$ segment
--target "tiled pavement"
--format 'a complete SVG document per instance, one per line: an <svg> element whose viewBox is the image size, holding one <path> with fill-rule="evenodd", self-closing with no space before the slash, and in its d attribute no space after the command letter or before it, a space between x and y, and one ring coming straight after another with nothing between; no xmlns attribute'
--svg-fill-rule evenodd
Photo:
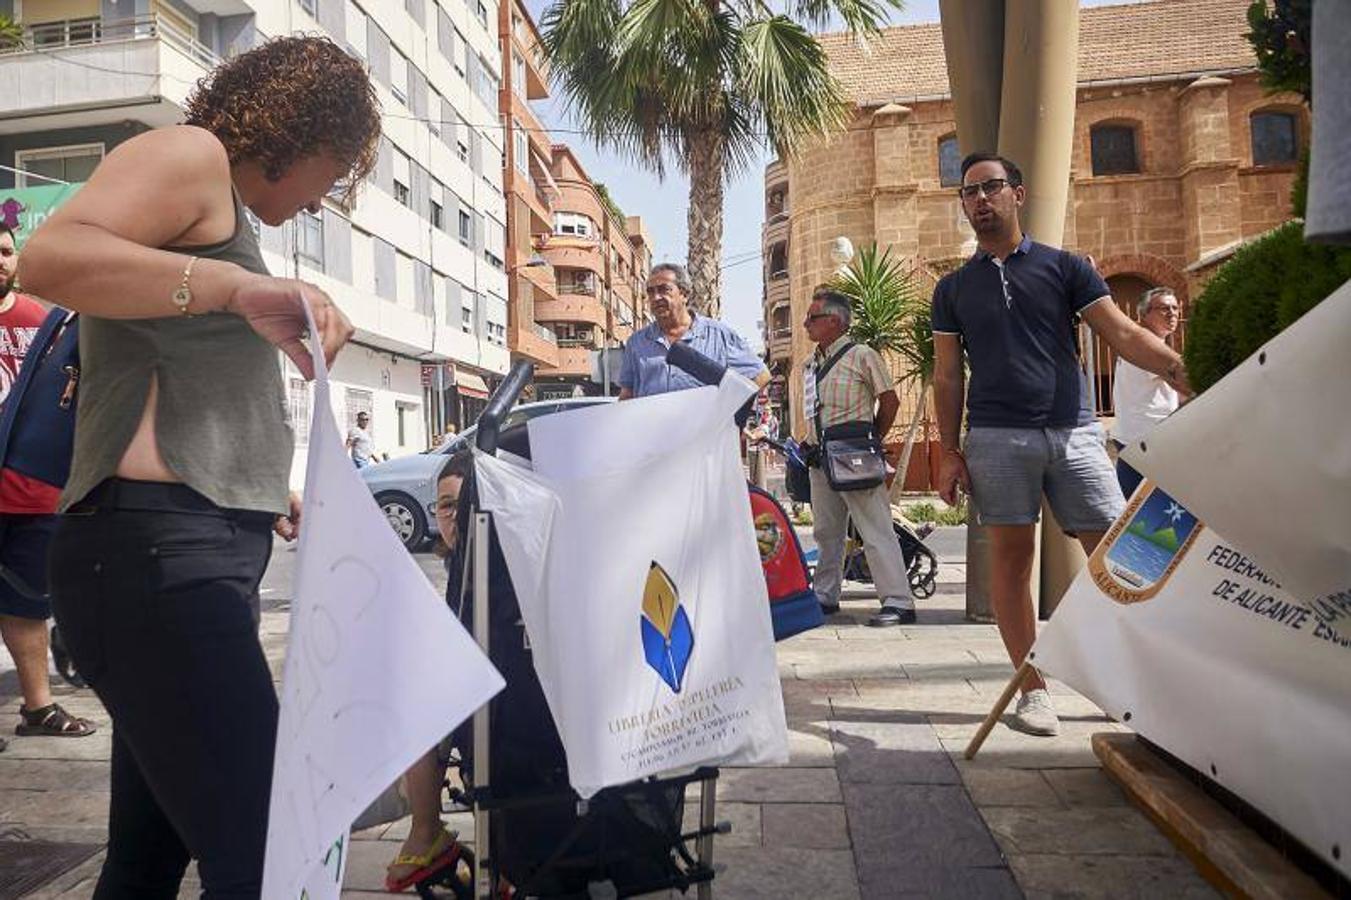
<svg viewBox="0 0 1351 900"><path fill-rule="evenodd" d="M737 900L796 898L1209 897L1215 895L1192 868L1101 772L1088 744L1092 732L1120 728L1063 685L1051 684L1062 719L1062 735L1052 739L1025 736L999 725L974 761L963 761L960 752L1012 672L993 626L965 624L962 615L965 566L951 557L943 562L938 595L921 603L919 625L877 630L863 624L876 600L853 598L826 626L778 645L792 756L784 768L725 769L718 788L718 817L732 821L733 832L717 839L715 897ZM60 701L103 725L99 736L80 740L17 738L0 757L0 840L17 828L32 838L103 843L105 835L108 722L96 700L86 692L64 693ZM379 897L383 871L407 829L406 821L360 834L352 845L345 898ZM99 856L38 891L32 897L90 897ZM291 554L280 549L267 581L269 605L285 604ZM287 615L276 608L264 615L263 640L275 664L282 654ZM5 708L15 707L13 672L0 673L0 692ZM456 815L451 824L472 835L468 816ZM195 882L186 884L182 897L196 896ZM434 561L423 558L430 576L437 577Z"/></svg>

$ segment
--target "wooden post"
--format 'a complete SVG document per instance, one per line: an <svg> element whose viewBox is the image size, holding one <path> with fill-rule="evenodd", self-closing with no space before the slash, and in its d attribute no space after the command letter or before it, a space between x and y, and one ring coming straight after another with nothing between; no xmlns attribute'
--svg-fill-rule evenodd
<svg viewBox="0 0 1351 900"><path fill-rule="evenodd" d="M1002 714L1027 675L1033 668L1030 659L1026 659L1015 672L976 733L968 744L964 752L964 757L969 760L973 758Z"/></svg>

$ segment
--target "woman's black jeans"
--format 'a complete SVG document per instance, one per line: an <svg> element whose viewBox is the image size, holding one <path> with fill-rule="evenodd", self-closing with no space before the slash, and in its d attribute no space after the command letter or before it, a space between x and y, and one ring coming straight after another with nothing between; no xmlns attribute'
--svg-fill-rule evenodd
<svg viewBox="0 0 1351 900"><path fill-rule="evenodd" d="M188 858L196 857L206 899L259 897L279 703L258 637L258 586L270 557L272 514L221 509L187 486L108 479L63 515L50 552L50 578L55 616L75 664L110 713L113 723L108 852L95 894L97 900L176 898Z"/></svg>

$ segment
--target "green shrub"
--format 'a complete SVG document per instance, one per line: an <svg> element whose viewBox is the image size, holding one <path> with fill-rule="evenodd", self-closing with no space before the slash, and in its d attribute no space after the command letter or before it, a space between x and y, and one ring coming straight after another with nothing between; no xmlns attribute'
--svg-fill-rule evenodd
<svg viewBox="0 0 1351 900"><path fill-rule="evenodd" d="M1306 243L1303 238L1303 222L1291 221L1237 251L1218 271L1196 300L1188 324L1184 357L1189 379L1198 392L1208 388L1351 277L1351 249Z"/></svg>

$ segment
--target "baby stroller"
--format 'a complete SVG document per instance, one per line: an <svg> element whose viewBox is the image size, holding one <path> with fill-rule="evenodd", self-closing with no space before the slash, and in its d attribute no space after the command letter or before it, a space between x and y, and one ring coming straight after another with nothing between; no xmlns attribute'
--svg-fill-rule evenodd
<svg viewBox="0 0 1351 900"><path fill-rule="evenodd" d="M937 557L922 541L932 530L932 526L925 525L918 529L901 516L893 515L893 526L907 570L908 582L915 599L922 599L933 595L936 589ZM797 503L810 504L810 482L807 464L801 447L790 438L782 442L770 439L764 440L767 445L784 455L786 461L785 486L790 498ZM845 579L867 583L873 582L861 539L852 522L848 525L843 573Z"/></svg>
<svg viewBox="0 0 1351 900"><path fill-rule="evenodd" d="M464 546L459 615L506 681L506 687L452 736L452 767L458 767L465 790L452 793L452 798L474 813L474 849L460 855L474 869L473 886L464 883L455 865L415 885L423 900L437 898L436 887L449 888L456 900L621 897L697 885L700 900L711 898L713 834L730 832L730 826L714 824L717 768L706 767L674 777L654 777L604 790L582 802L569 786L565 752L535 670L516 595L489 513L478 509L477 486L468 482L469 528ZM534 373L531 364L518 362L478 419L477 446L482 452L496 453L500 423ZM700 782L699 824L688 832L683 825L686 787Z"/></svg>

